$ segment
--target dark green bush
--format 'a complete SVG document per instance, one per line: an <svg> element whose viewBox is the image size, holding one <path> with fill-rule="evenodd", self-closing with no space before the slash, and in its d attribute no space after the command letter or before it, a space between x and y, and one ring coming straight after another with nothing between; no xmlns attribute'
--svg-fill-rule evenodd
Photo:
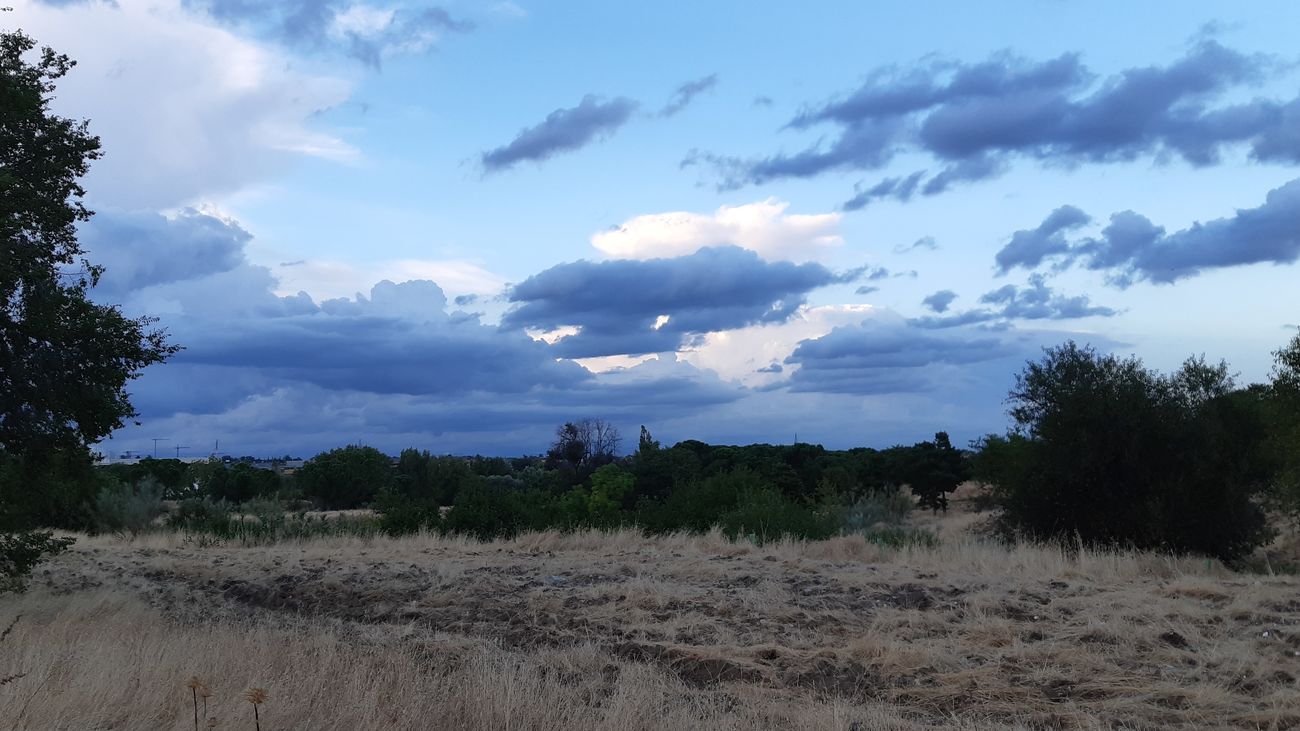
<svg viewBox="0 0 1300 731"><path fill-rule="evenodd" d="M484 485L480 480L463 485L443 523L445 531L452 533L473 535L483 541L499 537L506 538L512 537L522 530L536 525L542 515L536 504L532 505L533 510L528 510L528 501L521 499L521 492Z"/></svg>
<svg viewBox="0 0 1300 731"><path fill-rule="evenodd" d="M371 447L352 445L320 454L305 464L295 475L297 484L308 498L315 500L325 509L349 509L361 507L371 502L382 489L392 484L394 475L389 458L381 452Z"/></svg>
<svg viewBox="0 0 1300 731"><path fill-rule="evenodd" d="M1010 395L1016 430L1011 436L986 438L974 462L977 472L994 486L1007 529L1036 537L1205 554L1231 559L1247 553L1267 536L1263 514L1255 499L1270 477L1259 449L1265 435L1257 411L1232 394L1232 381L1225 366L1192 359L1169 377L1145 369L1137 359L1121 359L1070 343L1047 351L1042 361L1028 364Z"/></svg>
<svg viewBox="0 0 1300 731"><path fill-rule="evenodd" d="M442 526L441 507L437 500L420 500L403 494L393 489L385 489L375 498L374 507L379 516L379 523L382 530L389 535L403 535L425 530L431 531L438 530Z"/></svg>
<svg viewBox="0 0 1300 731"><path fill-rule="evenodd" d="M748 488L738 496L735 507L719 516L717 524L727 536L733 538L748 537L758 543L766 542L788 537L815 540L827 538L838 533L842 519L840 511L831 506L812 506L792 501L773 487Z"/></svg>
<svg viewBox="0 0 1300 731"><path fill-rule="evenodd" d="M190 498L181 501L168 518L165 524L175 529L226 537L233 533L233 524L236 520L229 504L222 501L216 501L206 498Z"/></svg>
<svg viewBox="0 0 1300 731"><path fill-rule="evenodd" d="M55 538L49 532L28 532L26 533L0 533L0 593L24 591L33 568L43 559L60 553L73 543L73 538Z"/></svg>

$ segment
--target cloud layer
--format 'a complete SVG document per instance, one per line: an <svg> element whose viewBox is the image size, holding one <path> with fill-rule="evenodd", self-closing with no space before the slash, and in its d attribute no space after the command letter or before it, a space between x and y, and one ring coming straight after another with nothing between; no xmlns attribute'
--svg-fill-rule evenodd
<svg viewBox="0 0 1300 731"><path fill-rule="evenodd" d="M1278 265L1291 264L1300 259L1300 180L1293 180L1269 192L1259 207L1238 210L1231 216L1196 223L1185 229L1171 233L1131 209L1114 214L1098 236L1068 241L1064 233L1086 225L1091 219L1079 209L1068 205L1057 209L1036 229L1016 232L995 257L1000 272L1017 267L1033 269L1049 262L1060 268L1078 262L1089 269L1109 272L1109 282L1125 288L1138 281L1170 283L1215 269L1265 263Z"/></svg>
<svg viewBox="0 0 1300 731"><path fill-rule="evenodd" d="M1267 57L1244 54L1204 38L1170 64L1130 68L1103 79L1085 65L1077 53L1037 62L1004 51L978 63L940 61L903 71L889 67L872 71L863 85L841 97L805 108L787 124L789 129L808 130L829 126L837 131L830 141L799 151L749 159L698 152L687 161L710 163L720 175L723 189L787 178L807 178L833 171L874 170L888 165L902 152L926 153L938 166L937 171L887 178L863 190L843 205L849 211L883 198L906 200L918 192L934 196L955 184L997 177L1020 157L1060 166L1177 157L1197 167L1218 164L1226 147L1244 145L1256 160L1300 164L1300 98L1236 100L1231 96L1267 78L1278 65Z"/></svg>
<svg viewBox="0 0 1300 731"><path fill-rule="evenodd" d="M646 260L580 261L558 265L532 276L511 289L509 297L515 306L503 317L502 328L547 331L574 327L577 331L555 340L554 349L562 357L581 358L622 354L630 355L676 351L693 335L789 319L813 289L850 280L854 275L837 275L818 263L764 262L755 253L736 247L705 248L687 256Z"/></svg>
<svg viewBox="0 0 1300 731"><path fill-rule="evenodd" d="M248 26L295 49L313 51L331 50L341 52L377 69L385 57L405 53L417 53L430 49L444 33L469 31L473 24L455 18L442 7L423 4L376 5L342 0L278 0L274 2L261 2L257 0L186 0L187 6L205 11L218 21L237 26Z"/></svg>
<svg viewBox="0 0 1300 731"><path fill-rule="evenodd" d="M291 58L271 47L236 36L181 6L178 0L139 0L132 2L55 6L29 3L17 9L24 29L45 45L74 52L79 65L59 83L54 111L71 118L91 118L91 132L100 136L106 155L94 164L85 183L94 205L136 209L161 209L189 205L259 183L285 171L302 158L354 160L359 153L336 134L316 127L314 116L348 99L352 84L340 78L301 71Z"/></svg>

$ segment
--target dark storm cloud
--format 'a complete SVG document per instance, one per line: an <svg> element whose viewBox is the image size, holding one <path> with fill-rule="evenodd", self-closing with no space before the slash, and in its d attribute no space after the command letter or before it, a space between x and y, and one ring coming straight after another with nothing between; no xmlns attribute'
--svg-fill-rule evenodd
<svg viewBox="0 0 1300 731"><path fill-rule="evenodd" d="M595 95L586 95L576 107L558 109L550 113L541 123L522 130L509 144L483 153L480 158L484 169L491 172L507 169L520 162L545 160L559 153L580 149L605 135L611 134L628 122L638 105L635 101L621 97L605 101Z"/></svg>
<svg viewBox="0 0 1300 731"><path fill-rule="evenodd" d="M786 321L803 302L807 293L820 287L851 281L861 274L860 270L838 275L817 263L766 262L752 251L730 246L703 249L686 257L645 260L581 261L558 265L532 276L512 289L509 296L516 306L503 317L503 329L533 328L544 331L576 326L580 331L555 342L556 353L568 358L675 351L688 335L737 328L757 323Z"/></svg>
<svg viewBox="0 0 1300 731"><path fill-rule="evenodd" d="M942 313L946 311L954 300L959 296L951 290L941 290L927 296L922 300L922 304L933 312Z"/></svg>
<svg viewBox="0 0 1300 731"><path fill-rule="evenodd" d="M143 287L187 280L234 269L244 262L244 247L252 236L236 224L189 209L170 219L156 213L101 210L88 222L80 227L79 235L91 261L106 268L95 291L96 298L111 300Z"/></svg>
<svg viewBox="0 0 1300 731"><path fill-rule="evenodd" d="M836 170L873 170L886 166L900 153L921 152L946 165L920 187L921 194L936 195L954 184L999 176L1016 157L1069 165L1176 156L1198 166L1217 164L1225 147L1244 144L1257 159L1300 164L1300 100L1255 99L1247 102L1223 102L1224 97L1265 79L1278 66L1269 58L1239 53L1211 39L1200 39L1182 57L1166 65L1130 68L1103 79L1086 67L1076 53L1037 63L1004 51L981 63L939 62L905 72L892 67L872 72L862 86L838 99L803 109L786 128L807 130L828 125L837 130L830 140L800 151L750 159L696 151L686 161L715 167L723 189L787 178L805 178ZM885 195L906 200L911 191L887 180L850 200L844 207L851 210Z"/></svg>
<svg viewBox="0 0 1300 731"><path fill-rule="evenodd" d="M386 51L426 47L438 32L466 32L474 28L471 23L455 19L442 7L422 5L394 7L391 20L384 27L364 31L339 25L338 18L354 5L343 0L282 0L278 2L266 2L262 0L183 0L187 6L205 10L219 22L249 25L293 47L311 50L331 49L340 51L371 66L379 67Z"/></svg>
<svg viewBox="0 0 1300 731"><path fill-rule="evenodd" d="M915 326L927 329L939 329L986 323L1005 323L1011 320L1061 320L1096 316L1110 317L1119 313L1110 307L1094 305L1086 295L1068 296L1060 294L1047 285L1045 277L1040 274L1030 275L1028 287L1006 285L981 296L980 302L991 307L979 308L943 317L928 316L909 321Z"/></svg>
<svg viewBox="0 0 1300 731"><path fill-rule="evenodd" d="M685 109L698 95L710 90L716 86L718 81L716 73L702 78L684 83L677 88L668 102L659 113L661 117L671 117Z"/></svg>

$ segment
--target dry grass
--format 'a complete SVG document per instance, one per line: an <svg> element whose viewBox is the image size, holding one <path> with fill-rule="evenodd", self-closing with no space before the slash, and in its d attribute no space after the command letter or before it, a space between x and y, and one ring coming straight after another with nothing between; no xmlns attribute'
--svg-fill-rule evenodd
<svg viewBox="0 0 1300 731"><path fill-rule="evenodd" d="M713 535L648 538L634 531L571 534L542 533L491 543L423 535L397 539L329 539L256 548L194 546L179 536L153 535L133 541L87 537L41 572L31 594L6 602L3 612L25 615L5 644L5 666L28 674L0 691L13 728L180 729L192 727L192 694L184 679L195 674L211 692L209 713L228 727L251 727L251 709L240 693L256 686L270 693L259 709L263 729L804 728L875 729L966 728L1300 728L1300 584L1293 578L1234 574L1215 562L1138 553L1066 552L1049 547L1004 548L953 530L937 549L888 550L853 537L758 547Z"/></svg>

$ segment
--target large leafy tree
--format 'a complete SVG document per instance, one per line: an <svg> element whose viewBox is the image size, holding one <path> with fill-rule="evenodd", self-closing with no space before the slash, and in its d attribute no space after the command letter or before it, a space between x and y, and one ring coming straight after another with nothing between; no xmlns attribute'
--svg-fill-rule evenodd
<svg viewBox="0 0 1300 731"><path fill-rule="evenodd" d="M103 270L86 259L76 236L76 225L93 215L82 202L85 191L79 181L92 161L101 156L99 139L88 132L88 123L60 117L49 111L56 82L73 67L74 61L45 47L29 62L35 43L20 31L0 34L0 447L9 458L36 459L63 450L83 449L111 433L135 414L124 387L143 367L162 361L176 350L149 318L128 318L116 307L97 303L88 296Z"/></svg>
<svg viewBox="0 0 1300 731"><path fill-rule="evenodd" d="M56 82L74 66L74 61L45 47L36 52L33 39L20 32L0 32L0 529L12 530L51 520L48 496L65 489L66 467L70 462L87 462L89 447L135 416L125 386L142 368L164 360L176 350L149 318L128 318L118 308L95 302L89 297L103 270L87 260L76 236L76 226L93 215L82 202L85 192L79 181L100 153L100 140L89 132L87 122L60 117L50 110ZM20 572L43 549L36 537L17 536L0 545L0 569Z"/></svg>

